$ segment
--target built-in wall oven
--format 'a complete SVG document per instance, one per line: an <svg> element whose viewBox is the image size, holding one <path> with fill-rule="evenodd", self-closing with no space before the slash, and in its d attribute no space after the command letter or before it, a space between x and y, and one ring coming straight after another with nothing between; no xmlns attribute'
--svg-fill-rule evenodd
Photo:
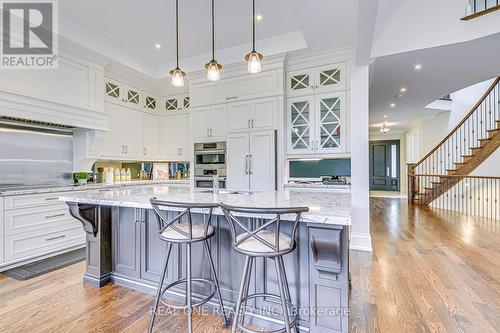
<svg viewBox="0 0 500 333"><path fill-rule="evenodd" d="M195 159L194 174L195 188L212 188L213 184L213 179L217 174L219 177L219 188L226 188L226 142L213 142L209 143L195 143L194 148Z"/></svg>

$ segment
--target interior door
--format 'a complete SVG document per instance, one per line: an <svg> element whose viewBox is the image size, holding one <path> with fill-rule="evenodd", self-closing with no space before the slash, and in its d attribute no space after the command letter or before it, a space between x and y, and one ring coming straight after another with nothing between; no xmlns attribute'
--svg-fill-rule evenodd
<svg viewBox="0 0 500 333"><path fill-rule="evenodd" d="M250 171L250 190L255 191L266 191L275 190L275 167L276 163L275 158L275 131L254 131L250 137L250 163L249 167Z"/></svg>
<svg viewBox="0 0 500 333"><path fill-rule="evenodd" d="M370 190L399 191L400 189L400 144L399 140L389 141L376 141L370 142Z"/></svg>
<svg viewBox="0 0 500 333"><path fill-rule="evenodd" d="M227 151L226 156L227 166L227 184L226 189L234 191L248 191L250 188L250 180L248 172L249 164L249 156L250 138L248 133L242 133L240 134L232 134L227 136Z"/></svg>

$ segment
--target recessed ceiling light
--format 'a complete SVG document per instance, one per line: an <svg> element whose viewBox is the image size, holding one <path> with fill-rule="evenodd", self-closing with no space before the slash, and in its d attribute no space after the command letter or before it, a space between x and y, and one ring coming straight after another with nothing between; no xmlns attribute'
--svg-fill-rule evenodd
<svg viewBox="0 0 500 333"><path fill-rule="evenodd" d="M401 87L400 90L401 93L405 93L407 90L407 88L405 87Z"/></svg>
<svg viewBox="0 0 500 333"><path fill-rule="evenodd" d="M396 106L396 104L395 103L391 103L390 106L391 108L395 108Z"/></svg>
<svg viewBox="0 0 500 333"><path fill-rule="evenodd" d="M155 47L156 49L160 49L161 48L161 44L157 43L156 42Z"/></svg>
<svg viewBox="0 0 500 333"><path fill-rule="evenodd" d="M384 115L384 119L387 119L388 117L388 115Z"/></svg>
<svg viewBox="0 0 500 333"><path fill-rule="evenodd" d="M422 65L420 64L416 64L414 67L415 70L418 71L422 69Z"/></svg>
<svg viewBox="0 0 500 333"><path fill-rule="evenodd" d="M258 14L257 16L256 14L256 19L257 21L261 21L263 18L264 17L260 14Z"/></svg>

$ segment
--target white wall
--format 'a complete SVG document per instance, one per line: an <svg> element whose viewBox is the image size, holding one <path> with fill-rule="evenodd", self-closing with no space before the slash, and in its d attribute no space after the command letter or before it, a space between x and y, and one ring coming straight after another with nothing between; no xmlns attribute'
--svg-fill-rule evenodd
<svg viewBox="0 0 500 333"><path fill-rule="evenodd" d="M459 19L465 16L468 4L466 0L383 0L379 0L379 4L371 57L377 57L411 51L468 41L500 32L500 10L477 19L465 22Z"/></svg>
<svg viewBox="0 0 500 333"><path fill-rule="evenodd" d="M364 66L353 67L351 75L351 165L351 194L352 216L351 239L351 249L355 250L372 251L370 231L369 190L369 65Z"/></svg>
<svg viewBox="0 0 500 333"><path fill-rule="evenodd" d="M406 135L408 142L407 146L408 156L408 163L416 163L431 150L435 147L436 144L440 141L448 134L448 130L450 115L450 111L444 111L438 114L437 114L435 118L423 120L407 132Z"/></svg>

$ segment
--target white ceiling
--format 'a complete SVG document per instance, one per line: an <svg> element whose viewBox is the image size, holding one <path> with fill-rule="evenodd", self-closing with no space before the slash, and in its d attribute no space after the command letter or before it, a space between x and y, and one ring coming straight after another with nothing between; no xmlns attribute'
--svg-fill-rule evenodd
<svg viewBox="0 0 500 333"><path fill-rule="evenodd" d="M441 97L476 83L484 81L500 74L500 47L500 33L487 37L467 42L415 51L377 58L371 66L370 105L370 125L382 124L385 120L390 122L394 131L406 131L419 120L433 117L442 110L425 109L425 106ZM401 99L396 97L401 87L406 87L407 91ZM421 64L423 68L419 71L414 71L415 64ZM397 103L395 108L389 107L392 102ZM389 116L386 120L383 115Z"/></svg>
<svg viewBox="0 0 500 333"><path fill-rule="evenodd" d="M65 0L59 2L60 20L60 34L108 57L154 77L165 77L165 68L169 68L175 62L175 0L84 0ZM257 0L257 13L264 17L257 24L257 48L266 55L288 52L306 48L312 52L318 52L351 46L354 39L355 18L353 1L309 0ZM225 63L233 63L242 60L244 53L249 51L251 41L252 1L216 0L216 58ZM180 1L180 47L181 65L189 71L201 69L204 63L209 60L209 54L211 49L210 0ZM161 50L154 47L155 43L161 44Z"/></svg>

